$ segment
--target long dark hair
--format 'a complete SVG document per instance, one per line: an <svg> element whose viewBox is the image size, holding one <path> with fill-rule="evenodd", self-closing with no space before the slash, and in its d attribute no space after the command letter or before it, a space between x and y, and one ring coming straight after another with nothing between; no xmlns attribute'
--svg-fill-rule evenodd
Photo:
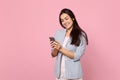
<svg viewBox="0 0 120 80"><path fill-rule="evenodd" d="M86 33L83 29L82 30L78 24L74 14L70 9L65 8L63 9L62 9L59 15L59 21L62 27L65 28L62 24L60 17L63 13L69 14L68 15L72 18L70 19L74 19L73 22L73 26L72 30L70 34L71 40L72 38L71 44L73 44L77 46L79 46L80 42L81 42L80 37L83 36L86 40L87 46L88 44L88 38Z"/></svg>

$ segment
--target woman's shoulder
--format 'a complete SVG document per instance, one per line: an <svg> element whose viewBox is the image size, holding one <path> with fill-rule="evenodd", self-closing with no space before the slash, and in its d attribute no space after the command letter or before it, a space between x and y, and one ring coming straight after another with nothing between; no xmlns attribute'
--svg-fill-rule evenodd
<svg viewBox="0 0 120 80"><path fill-rule="evenodd" d="M56 38L62 36L64 33L65 35L66 30L64 29L59 29L55 31L54 37Z"/></svg>
<svg viewBox="0 0 120 80"><path fill-rule="evenodd" d="M66 31L66 29L59 29L57 30L56 30L55 34L59 34L67 32Z"/></svg>
<svg viewBox="0 0 120 80"><path fill-rule="evenodd" d="M67 30L65 29L60 29L56 30L56 32L65 32Z"/></svg>

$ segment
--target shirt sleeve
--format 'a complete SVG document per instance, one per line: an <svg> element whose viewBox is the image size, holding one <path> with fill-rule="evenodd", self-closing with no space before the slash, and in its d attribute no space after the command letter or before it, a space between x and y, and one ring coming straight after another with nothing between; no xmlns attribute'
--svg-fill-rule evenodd
<svg viewBox="0 0 120 80"><path fill-rule="evenodd" d="M84 54L86 47L86 40L82 35L81 40L81 42L79 46L77 48L74 54L74 61L76 61L80 60L80 57Z"/></svg>

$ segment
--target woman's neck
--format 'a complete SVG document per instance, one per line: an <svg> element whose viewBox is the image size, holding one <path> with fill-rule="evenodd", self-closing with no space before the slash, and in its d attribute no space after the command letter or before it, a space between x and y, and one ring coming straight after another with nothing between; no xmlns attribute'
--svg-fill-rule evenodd
<svg viewBox="0 0 120 80"><path fill-rule="evenodd" d="M64 36L69 37L73 27L69 28L71 29L66 29L66 35Z"/></svg>

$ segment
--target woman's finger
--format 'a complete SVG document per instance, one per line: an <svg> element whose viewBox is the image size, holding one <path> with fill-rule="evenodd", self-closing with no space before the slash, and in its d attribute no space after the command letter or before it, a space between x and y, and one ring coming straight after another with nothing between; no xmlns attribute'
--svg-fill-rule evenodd
<svg viewBox="0 0 120 80"><path fill-rule="evenodd" d="M55 41L50 41L50 45L51 44Z"/></svg>
<svg viewBox="0 0 120 80"><path fill-rule="evenodd" d="M58 41L54 41L58 44L60 43Z"/></svg>

